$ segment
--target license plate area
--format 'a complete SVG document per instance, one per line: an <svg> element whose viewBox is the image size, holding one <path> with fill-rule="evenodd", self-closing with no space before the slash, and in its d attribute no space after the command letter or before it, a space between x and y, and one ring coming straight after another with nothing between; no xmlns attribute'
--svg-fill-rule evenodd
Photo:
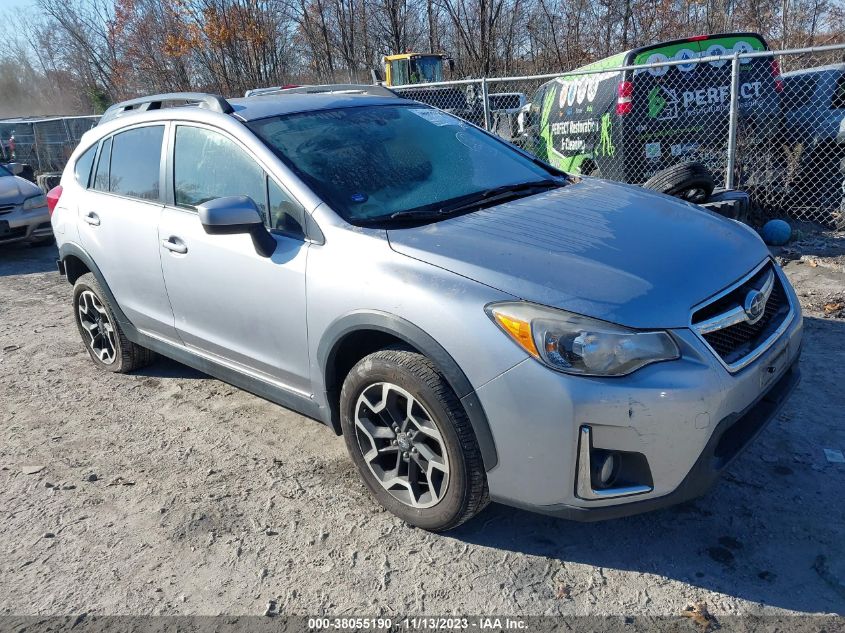
<svg viewBox="0 0 845 633"><path fill-rule="evenodd" d="M760 380L761 388L765 388L780 376L786 368L788 347L787 345L775 355L767 360L761 369Z"/></svg>
<svg viewBox="0 0 845 633"><path fill-rule="evenodd" d="M10 226L8 221L4 220L0 220L0 237L4 236L10 232Z"/></svg>

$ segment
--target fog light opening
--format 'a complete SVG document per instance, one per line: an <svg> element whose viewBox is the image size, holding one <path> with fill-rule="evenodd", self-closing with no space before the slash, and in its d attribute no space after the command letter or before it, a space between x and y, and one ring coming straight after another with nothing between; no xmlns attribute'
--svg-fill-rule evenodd
<svg viewBox="0 0 845 633"><path fill-rule="evenodd" d="M579 437L577 468L575 491L577 498L588 500L608 499L643 494L653 491L653 482L647 459L643 454L632 452L593 447L591 426L585 425L580 428Z"/></svg>
<svg viewBox="0 0 845 633"><path fill-rule="evenodd" d="M620 457L616 452L610 451L594 450L592 455L593 471L592 475L593 483L596 488L610 488L615 482L619 471Z"/></svg>

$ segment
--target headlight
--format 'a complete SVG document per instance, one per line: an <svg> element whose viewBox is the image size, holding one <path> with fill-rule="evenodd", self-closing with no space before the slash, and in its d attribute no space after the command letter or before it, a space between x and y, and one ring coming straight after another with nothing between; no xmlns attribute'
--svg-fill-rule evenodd
<svg viewBox="0 0 845 633"><path fill-rule="evenodd" d="M524 302L506 302L488 305L486 310L491 319L524 350L553 369L572 374L599 376L620 376L629 374L650 363L679 358L679 351L671 336L665 331L639 331L564 311Z"/></svg>
<svg viewBox="0 0 845 633"><path fill-rule="evenodd" d="M24 201L23 206L23 210L30 210L47 206L46 196L44 194L40 194L29 198Z"/></svg>

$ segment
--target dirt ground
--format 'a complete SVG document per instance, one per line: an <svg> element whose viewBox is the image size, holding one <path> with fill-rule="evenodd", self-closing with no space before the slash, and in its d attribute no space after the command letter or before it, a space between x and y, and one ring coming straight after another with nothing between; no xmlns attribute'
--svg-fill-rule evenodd
<svg viewBox="0 0 845 633"><path fill-rule="evenodd" d="M693 601L704 600L713 614L845 613L845 464L829 462L823 449L845 449L845 234L803 233L798 243L776 252L806 305L803 381L786 408L707 496L684 506L599 524L577 524L494 505L462 528L441 536L410 528L374 505L359 482L340 439L323 426L166 359L134 375L112 375L96 371L82 348L70 311L71 287L54 272L55 248L3 248L0 252L0 614L262 614L269 608L284 614L622 614L675 615Z"/></svg>

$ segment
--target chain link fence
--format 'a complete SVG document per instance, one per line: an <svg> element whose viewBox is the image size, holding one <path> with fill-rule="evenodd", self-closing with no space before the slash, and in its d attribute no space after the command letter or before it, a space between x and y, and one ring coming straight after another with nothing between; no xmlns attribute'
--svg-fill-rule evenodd
<svg viewBox="0 0 845 633"><path fill-rule="evenodd" d="M778 51L761 50L761 44L738 36L727 46L702 42L700 46L676 44L669 54L651 51L632 59L623 55L564 74L476 79L395 87L396 93L448 111L492 132L566 171L642 185L654 178L666 189L676 180L700 177L701 172L688 164L701 162L712 175L686 193L694 201L702 201L725 188L749 192L760 221L771 216L810 221L832 228L845 229L845 45Z"/></svg>
<svg viewBox="0 0 845 633"><path fill-rule="evenodd" d="M97 124L99 116L52 117L4 119L0 120L0 161L23 163L31 168L34 175L62 171L70 155L77 145L83 134Z"/></svg>

